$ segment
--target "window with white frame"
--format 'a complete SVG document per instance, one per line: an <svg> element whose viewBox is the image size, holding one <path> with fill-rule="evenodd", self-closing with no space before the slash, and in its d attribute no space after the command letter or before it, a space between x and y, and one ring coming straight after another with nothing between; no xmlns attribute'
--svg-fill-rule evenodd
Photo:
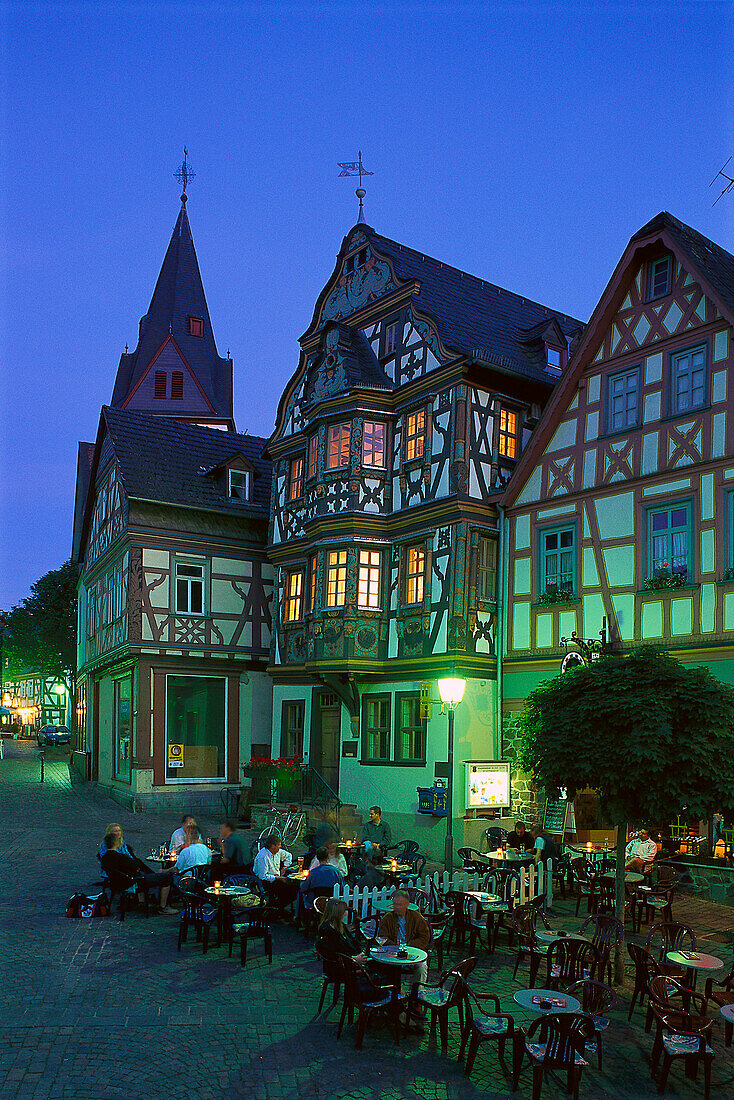
<svg viewBox="0 0 734 1100"><path fill-rule="evenodd" d="M381 592L381 552L372 550L360 550L358 556L358 607L364 609L378 609L381 604L380 596Z"/></svg>
<svg viewBox="0 0 734 1100"><path fill-rule="evenodd" d="M347 550L327 552L326 607L332 608L344 606L345 602L347 566Z"/></svg>
<svg viewBox="0 0 734 1100"><path fill-rule="evenodd" d="M671 410L673 414L682 413L704 406L706 399L706 348L701 346L671 355L670 364L671 396Z"/></svg>
<svg viewBox="0 0 734 1100"><path fill-rule="evenodd" d="M197 563L190 561L177 559L175 565L175 611L181 613L200 615L204 614L205 608L204 594L205 582L205 563Z"/></svg>
<svg viewBox="0 0 734 1100"><path fill-rule="evenodd" d="M566 527L541 530L539 537L540 563L540 593L550 595L565 593L571 597L575 590L575 527Z"/></svg>
<svg viewBox="0 0 734 1100"><path fill-rule="evenodd" d="M426 553L424 545L407 547L405 560L406 565L405 603L409 605L422 603L424 596Z"/></svg>
<svg viewBox="0 0 734 1100"><path fill-rule="evenodd" d="M621 431L636 426L639 422L640 401L639 397L640 381L640 369L638 365L633 368L612 374L608 378L607 387L607 430L611 432Z"/></svg>
<svg viewBox="0 0 734 1100"><path fill-rule="evenodd" d="M664 586L668 581L672 585L690 582L693 572L692 549L691 510L690 502L680 502L670 506L649 508L648 513L648 577Z"/></svg>
<svg viewBox="0 0 734 1100"><path fill-rule="evenodd" d="M651 300L665 296L670 292L672 257L668 255L651 262L648 266L648 278L647 299Z"/></svg>
<svg viewBox="0 0 734 1100"><path fill-rule="evenodd" d="M230 498L247 502L250 498L250 482L251 476L249 470L242 470L230 469L228 472L228 492Z"/></svg>
<svg viewBox="0 0 734 1100"><path fill-rule="evenodd" d="M363 428L362 461L362 466L370 468L385 468L385 423L365 420Z"/></svg>

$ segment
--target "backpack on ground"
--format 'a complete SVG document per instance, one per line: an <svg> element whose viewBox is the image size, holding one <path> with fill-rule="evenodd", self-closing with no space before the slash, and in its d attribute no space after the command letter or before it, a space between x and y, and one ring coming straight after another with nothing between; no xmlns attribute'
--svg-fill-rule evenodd
<svg viewBox="0 0 734 1100"><path fill-rule="evenodd" d="M104 892L96 895L89 896L83 893L76 893L69 900L67 905L66 916L72 918L105 917L109 916L110 910L109 900Z"/></svg>

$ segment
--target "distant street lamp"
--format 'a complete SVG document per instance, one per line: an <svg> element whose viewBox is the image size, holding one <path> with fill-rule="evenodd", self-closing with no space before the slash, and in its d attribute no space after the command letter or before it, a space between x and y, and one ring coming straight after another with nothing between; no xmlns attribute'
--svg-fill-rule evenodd
<svg viewBox="0 0 734 1100"><path fill-rule="evenodd" d="M454 712L462 700L466 683L465 679L457 678L446 678L438 680L438 689L442 704L442 710L448 709L448 785L446 801L447 813L447 830L445 844L444 864L446 872L451 872L453 864L453 838L452 829L453 795L454 749Z"/></svg>

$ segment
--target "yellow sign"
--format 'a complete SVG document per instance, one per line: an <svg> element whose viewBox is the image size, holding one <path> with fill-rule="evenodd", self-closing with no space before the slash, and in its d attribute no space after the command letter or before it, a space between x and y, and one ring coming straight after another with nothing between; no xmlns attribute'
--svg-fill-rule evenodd
<svg viewBox="0 0 734 1100"><path fill-rule="evenodd" d="M168 768L182 768L184 765L183 755L184 757L184 746L181 744L168 744Z"/></svg>

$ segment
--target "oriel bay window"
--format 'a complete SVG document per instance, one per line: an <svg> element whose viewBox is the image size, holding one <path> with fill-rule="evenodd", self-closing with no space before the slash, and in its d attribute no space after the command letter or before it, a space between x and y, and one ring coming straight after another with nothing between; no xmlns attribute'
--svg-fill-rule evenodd
<svg viewBox="0 0 734 1100"><path fill-rule="evenodd" d="M402 762L424 762L426 754L425 720L420 717L420 696L418 692L400 693L396 695L397 728L395 742L395 760Z"/></svg>
<svg viewBox="0 0 734 1100"><path fill-rule="evenodd" d="M283 701L281 731L282 729L281 748L281 755L290 758L303 755L304 724L305 704L303 700Z"/></svg>
<svg viewBox="0 0 734 1100"><path fill-rule="evenodd" d="M422 457L425 449L425 437L426 423L424 410L417 410L406 415L405 422L404 457L407 462Z"/></svg>
<svg viewBox="0 0 734 1100"><path fill-rule="evenodd" d="M540 547L540 594L551 598L556 597L573 596L575 588L575 527L540 531Z"/></svg>
<svg viewBox="0 0 734 1100"><path fill-rule="evenodd" d="M685 502L662 508L653 508L648 511L648 579L646 587L655 588L672 587L688 583L693 573L693 564L691 558L692 537L691 526L691 508L689 502Z"/></svg>
<svg viewBox="0 0 734 1100"><path fill-rule="evenodd" d="M362 710L362 757L364 761L387 761L390 757L390 721L391 699L389 694L381 695L374 694L363 697Z"/></svg>
<svg viewBox="0 0 734 1100"><path fill-rule="evenodd" d="M425 569L426 554L424 545L407 547L406 554L406 560L405 604L421 604L424 597Z"/></svg>
<svg viewBox="0 0 734 1100"><path fill-rule="evenodd" d="M225 777L226 737L226 681L224 677L201 677L168 675L167 680L166 701L167 759L166 778L168 782L176 781L221 779Z"/></svg>
<svg viewBox="0 0 734 1100"><path fill-rule="evenodd" d="M294 570L286 573L284 591L284 622L297 622L303 618L303 607L302 603L303 587L303 574L301 570Z"/></svg>
<svg viewBox="0 0 734 1100"><path fill-rule="evenodd" d="M385 468L385 424L380 422L364 421L363 431L362 462L363 467Z"/></svg>
<svg viewBox="0 0 734 1100"><path fill-rule="evenodd" d="M190 561L176 559L175 568L175 610L180 613L195 614L205 614L205 563L197 563Z"/></svg>
<svg viewBox="0 0 734 1100"><path fill-rule="evenodd" d="M381 552L372 550L360 550L358 556L358 607L362 609L378 609L381 605Z"/></svg>
<svg viewBox="0 0 734 1100"><path fill-rule="evenodd" d="M303 467L304 465L303 456L297 456L290 461L290 469L288 499L291 501L298 499L303 495Z"/></svg>
<svg viewBox="0 0 734 1100"><path fill-rule="evenodd" d="M326 606L330 608L342 607L345 603L347 564L347 550L331 551L327 555L326 602Z"/></svg>
<svg viewBox="0 0 734 1100"><path fill-rule="evenodd" d="M350 439L351 435L349 422L340 424L332 425L328 428L327 441L327 469L335 469L349 466Z"/></svg>

